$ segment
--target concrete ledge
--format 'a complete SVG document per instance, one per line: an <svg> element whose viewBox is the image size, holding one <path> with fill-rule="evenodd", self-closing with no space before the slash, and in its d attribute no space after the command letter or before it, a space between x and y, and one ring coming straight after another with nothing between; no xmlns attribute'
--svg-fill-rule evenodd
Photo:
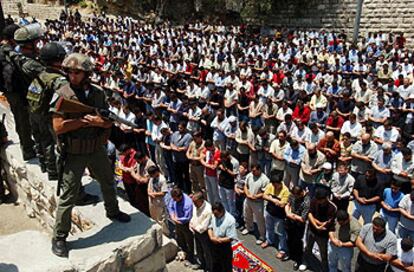
<svg viewBox="0 0 414 272"><path fill-rule="evenodd" d="M54 223L57 204L56 189L57 182L48 180L47 175L41 172L36 159L26 163L22 158L12 115L6 106L0 103L0 113L7 112L6 125L9 133L9 137L13 142L2 151L1 156L3 163L3 167L7 174L8 180L13 192L18 195L18 201L23 204L28 215L38 219L45 229L44 233L30 231L18 233L8 236L0 237L0 248L4 249L0 255L0 271L40 272L49 271L80 271L84 272L113 271L137 271L141 272L158 271L164 271L166 263L166 258L176 254L175 242L168 239L164 240L161 227L145 215L131 206L127 201L118 197L120 209L131 216L131 222L124 224L110 221L105 215L105 209L102 201L94 205L73 208L72 218L73 226L68 241L70 251L68 259L62 259L55 256L51 253L51 235ZM87 192L98 195L102 198L98 183L88 176L84 176L82 180Z"/></svg>

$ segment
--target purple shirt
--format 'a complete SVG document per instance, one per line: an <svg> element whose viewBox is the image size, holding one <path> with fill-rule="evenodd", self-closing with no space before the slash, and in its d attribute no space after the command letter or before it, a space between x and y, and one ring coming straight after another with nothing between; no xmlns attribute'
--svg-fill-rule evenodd
<svg viewBox="0 0 414 272"><path fill-rule="evenodd" d="M185 224L189 222L192 216L193 203L190 197L184 193L181 201L177 202L172 199L171 200L168 206L168 211L170 215L175 214L177 218L177 220L183 224Z"/></svg>

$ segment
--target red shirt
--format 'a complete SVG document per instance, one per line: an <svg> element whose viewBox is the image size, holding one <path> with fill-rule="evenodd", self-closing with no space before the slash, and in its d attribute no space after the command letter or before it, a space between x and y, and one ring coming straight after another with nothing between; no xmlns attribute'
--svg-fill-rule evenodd
<svg viewBox="0 0 414 272"><path fill-rule="evenodd" d="M340 151L340 143L335 138L333 143L329 143L326 138L322 138L324 139L321 139L317 147L317 149L324 153L328 161L332 162L337 160L336 159L339 157ZM328 148L332 149L335 153L327 152L322 151L322 148Z"/></svg>
<svg viewBox="0 0 414 272"><path fill-rule="evenodd" d="M283 80L285 77L284 73L282 72L284 71L279 71L278 73L274 73L273 76L272 80L273 82L278 84L280 85L283 81Z"/></svg>
<svg viewBox="0 0 414 272"><path fill-rule="evenodd" d="M335 128L342 128L343 122L344 124L344 119L340 116L339 115L337 119L335 122L331 116L329 116L326 123L326 126L329 126Z"/></svg>
<svg viewBox="0 0 414 272"><path fill-rule="evenodd" d="M120 156L120 161L123 166L129 168L135 165L137 162L134 157L136 153L136 151L135 150L131 148L126 155ZM130 173L125 173L127 172L122 171L122 179L124 183L131 184L135 183L135 179L132 177Z"/></svg>
<svg viewBox="0 0 414 272"><path fill-rule="evenodd" d="M200 82L205 82L207 75L209 72L207 69L205 69L200 72L200 76L199 78Z"/></svg>
<svg viewBox="0 0 414 272"><path fill-rule="evenodd" d="M214 164L214 162L216 162L220 163L221 157L221 153L219 149L216 149L212 151L208 150L206 149L208 148L204 148L203 153L204 154L206 155L206 162L210 164ZM214 170L206 167L205 169L207 177L208 176L214 177L217 176L217 170Z"/></svg>
<svg viewBox="0 0 414 272"><path fill-rule="evenodd" d="M300 111L299 106L296 106L292 114L292 118L294 119L298 119L302 121L302 123L306 125L309 121L311 112L310 108L308 106L304 106L304 107L300 113Z"/></svg>

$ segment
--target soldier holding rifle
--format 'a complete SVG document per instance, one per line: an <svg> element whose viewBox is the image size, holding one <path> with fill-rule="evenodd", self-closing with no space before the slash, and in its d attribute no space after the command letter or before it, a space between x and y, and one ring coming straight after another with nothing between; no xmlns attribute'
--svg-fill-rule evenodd
<svg viewBox="0 0 414 272"><path fill-rule="evenodd" d="M74 99L89 106L101 109L107 109L104 92L98 87L90 83L90 76L93 66L88 57L78 53L72 53L63 62L61 66L67 70L69 83L56 91L51 103L53 129L58 137L58 147L64 149L65 156L63 170L61 174L62 191L57 208L56 220L52 242L52 252L61 257L67 257L68 253L66 239L71 227L71 212L77 200L81 186L81 179L86 167L90 170L100 184L106 209L106 216L112 220L123 222L129 222L131 217L119 210L111 166L105 151L104 146L110 133L111 121L102 118L101 116L81 113L65 113L58 108L59 98Z"/></svg>

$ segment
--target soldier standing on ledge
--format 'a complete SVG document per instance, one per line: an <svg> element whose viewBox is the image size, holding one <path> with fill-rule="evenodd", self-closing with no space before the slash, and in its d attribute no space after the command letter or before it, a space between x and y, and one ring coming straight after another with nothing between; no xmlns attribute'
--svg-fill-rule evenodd
<svg viewBox="0 0 414 272"><path fill-rule="evenodd" d="M120 211L116 197L115 185L110 163L105 151L104 146L110 133L111 122L103 119L99 116L94 115L74 114L59 112L55 105L59 97L78 100L87 105L99 108L107 108L104 92L98 87L90 83L90 74L93 69L93 65L87 56L77 53L72 53L62 62L62 67L66 69L70 83L57 90L51 102L51 107L53 128L58 138L58 145L66 154L63 172L62 185L62 190L57 209L56 220L52 242L52 252L56 255L62 257L68 257L66 239L71 228L71 211L77 200L81 184L81 179L86 166L100 183L106 210L106 216L112 220L123 222L130 222L130 216Z"/></svg>
<svg viewBox="0 0 414 272"><path fill-rule="evenodd" d="M38 77L35 78L29 87L27 95L27 99L29 104L30 116L30 122L32 127L33 135L36 135L35 139L39 139L39 151L42 155L49 180L57 180L58 176L57 173L55 149L55 142L50 113L49 112L49 107L54 91L67 84L68 82L65 76L59 71L62 62L66 55L65 49L57 43L47 43L40 51L40 61L46 66L46 70L40 73Z"/></svg>
<svg viewBox="0 0 414 272"><path fill-rule="evenodd" d="M26 94L28 83L27 86L22 78L18 79L16 78L19 74L16 66L14 62L16 57L22 55L15 51L16 43L14 39L15 32L20 28L16 24L12 24L5 27L3 31L3 41L0 50L0 64L2 72L0 76L1 86L3 92L7 99L14 117L16 130L17 132L22 150L24 160L29 160L35 157L36 155L34 151L34 142L31 137L31 128L29 120L28 103L27 105Z"/></svg>

